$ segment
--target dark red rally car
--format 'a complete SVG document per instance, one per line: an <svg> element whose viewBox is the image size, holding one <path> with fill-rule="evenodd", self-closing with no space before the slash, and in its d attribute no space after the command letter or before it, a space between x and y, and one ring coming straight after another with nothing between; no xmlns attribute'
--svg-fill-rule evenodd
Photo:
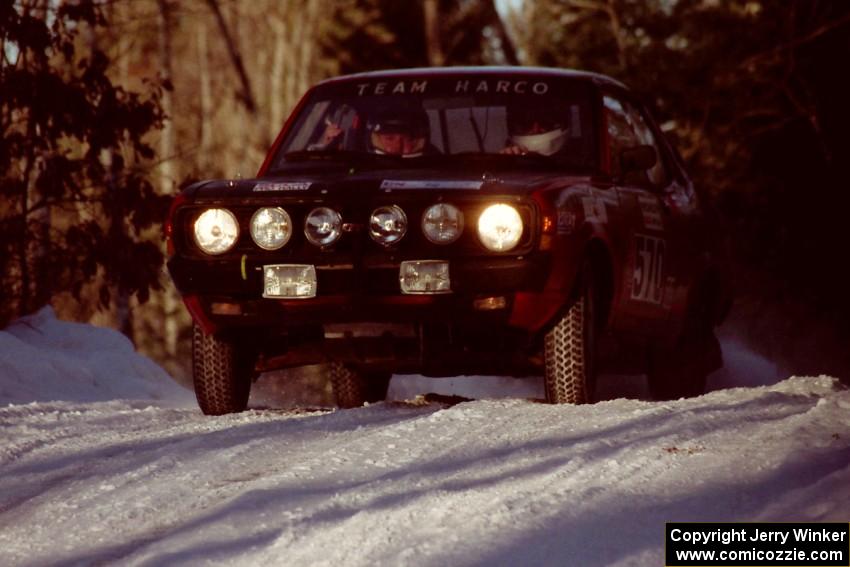
<svg viewBox="0 0 850 567"><path fill-rule="evenodd" d="M703 198L651 116L621 83L597 74L565 70L493 67L402 70L353 75L324 81L307 92L283 128L254 180L208 180L191 185L174 202L167 227L170 273L194 320L193 364L195 389L201 409L209 415L245 410L252 381L263 371L328 361L337 403L344 408L384 399L392 373L450 376L465 374L544 375L547 400L554 403L592 402L597 372L647 373L652 394L661 399L702 393L707 374L722 364L714 329L730 306L723 241Z"/></svg>

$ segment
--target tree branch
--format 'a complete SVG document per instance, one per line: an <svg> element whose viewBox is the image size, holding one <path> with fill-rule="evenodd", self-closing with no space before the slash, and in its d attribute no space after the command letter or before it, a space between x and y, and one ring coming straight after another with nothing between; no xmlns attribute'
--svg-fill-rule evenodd
<svg viewBox="0 0 850 567"><path fill-rule="evenodd" d="M219 28L225 40L231 60L242 84L242 92L240 98L248 111L254 115L256 112L256 105L248 77L243 64L241 56L225 21L217 0L207 0L207 3L215 17Z"/></svg>
<svg viewBox="0 0 850 567"><path fill-rule="evenodd" d="M847 15L834 21L821 26L801 37L796 38L767 50L749 57L740 64L741 67L747 67L770 57L775 56L784 51L795 48L799 46L812 41L837 28L847 25L850 21L850 14Z"/></svg>

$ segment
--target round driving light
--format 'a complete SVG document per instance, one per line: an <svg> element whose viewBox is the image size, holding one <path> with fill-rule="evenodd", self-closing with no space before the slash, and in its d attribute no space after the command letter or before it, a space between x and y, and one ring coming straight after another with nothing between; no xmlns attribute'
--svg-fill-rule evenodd
<svg viewBox="0 0 850 567"><path fill-rule="evenodd" d="M327 246L333 243L340 237L341 231L341 214L334 210L326 207L320 207L312 210L306 218L304 232L308 241L317 246Z"/></svg>
<svg viewBox="0 0 850 567"><path fill-rule="evenodd" d="M383 245L390 245L398 242L406 234L407 226L407 219L406 215L402 209L396 205L380 207L374 210L370 218L369 227L370 236L375 241Z"/></svg>
<svg viewBox="0 0 850 567"><path fill-rule="evenodd" d="M286 244L292 235L292 224L290 216L284 209L277 207L265 207L257 210L251 218L250 229L252 238L257 245L266 250L277 250Z"/></svg>
<svg viewBox="0 0 850 567"><path fill-rule="evenodd" d="M457 240L463 231L464 223L463 215L459 209L453 205L440 203L429 207L424 213L422 217L422 230L428 240L433 243L438 244L449 244Z"/></svg>
<svg viewBox="0 0 850 567"><path fill-rule="evenodd" d="M492 251L499 252L511 250L518 244L523 232L523 224L521 216L514 207L506 204L494 204L485 209L478 221L478 233L483 246Z"/></svg>
<svg viewBox="0 0 850 567"><path fill-rule="evenodd" d="M195 242L202 251L208 254L213 255L225 253L233 247L238 239L239 229L237 220L233 213L226 209L213 208L205 210L194 222L194 236Z"/></svg>

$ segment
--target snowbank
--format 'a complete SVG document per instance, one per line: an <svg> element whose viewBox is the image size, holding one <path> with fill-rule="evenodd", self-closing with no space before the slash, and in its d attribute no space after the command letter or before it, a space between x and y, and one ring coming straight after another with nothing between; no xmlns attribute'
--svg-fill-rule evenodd
<svg viewBox="0 0 850 567"><path fill-rule="evenodd" d="M189 392L177 384L157 365L149 359L136 353L130 341L118 332L109 329L58 320L49 306L32 315L18 320L0 332L0 405L52 401L88 402L121 399L169 400L180 402L192 401Z"/></svg>

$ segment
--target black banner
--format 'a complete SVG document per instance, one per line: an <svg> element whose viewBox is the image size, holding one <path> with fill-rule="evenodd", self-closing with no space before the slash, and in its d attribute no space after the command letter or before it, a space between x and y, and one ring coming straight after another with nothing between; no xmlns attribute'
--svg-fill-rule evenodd
<svg viewBox="0 0 850 567"><path fill-rule="evenodd" d="M667 523L665 537L665 565L669 567L726 566L752 566L761 567L784 566L850 566L850 524L844 523Z"/></svg>

